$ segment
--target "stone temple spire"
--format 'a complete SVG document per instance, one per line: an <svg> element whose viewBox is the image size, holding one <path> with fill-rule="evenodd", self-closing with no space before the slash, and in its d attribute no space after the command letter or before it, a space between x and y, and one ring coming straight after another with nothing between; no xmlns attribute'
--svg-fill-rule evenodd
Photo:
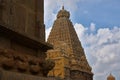
<svg viewBox="0 0 120 80"><path fill-rule="evenodd" d="M62 7L62 10L64 10L64 4Z"/></svg>
<svg viewBox="0 0 120 80"><path fill-rule="evenodd" d="M69 18L70 17L70 13L66 10L65 10L63 6L62 9L58 12L57 17L57 18L54 23L53 26L53 27L48 38L48 42L54 45L55 42L58 41L63 41L69 45L71 49L72 52L71 55L72 56L80 57L85 56L84 51L82 47L81 42L80 42L78 37L76 33L72 23ZM80 58L76 59L76 60L80 60L78 59Z"/></svg>
<svg viewBox="0 0 120 80"><path fill-rule="evenodd" d="M48 38L48 43L50 43L54 45L55 47L55 43L61 41L59 42L63 42L65 43L69 46L70 50L69 53L70 51L69 55L70 53L69 57L70 59L69 63L70 61L70 70L71 70L70 72L72 76L70 77L74 78L77 76L74 74L77 74L78 77L79 75L78 79L80 79L80 76L84 73L84 71L87 76L83 76L81 79L84 80L83 78L89 77L90 78L86 80L92 80L92 77L93 75L91 71L92 70L88 63L86 58L85 55L84 50L81 44L81 42L80 42L75 30L71 21L69 18L70 18L70 14L69 11L65 10L63 5L62 8L59 12L58 11L57 18L54 23L52 29ZM79 74L76 73L80 73L80 74ZM77 71L79 72L76 72Z"/></svg>
<svg viewBox="0 0 120 80"><path fill-rule="evenodd" d="M107 80L115 80L115 78L110 72L110 74L107 78Z"/></svg>

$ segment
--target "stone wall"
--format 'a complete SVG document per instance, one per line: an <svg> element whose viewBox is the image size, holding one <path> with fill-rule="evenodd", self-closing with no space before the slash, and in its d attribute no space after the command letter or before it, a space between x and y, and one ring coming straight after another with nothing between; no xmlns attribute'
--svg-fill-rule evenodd
<svg viewBox="0 0 120 80"><path fill-rule="evenodd" d="M93 80L93 74L87 72L74 70L71 70L70 73L71 76L69 77L73 80L80 80L78 79L85 80Z"/></svg>
<svg viewBox="0 0 120 80"><path fill-rule="evenodd" d="M52 49L52 46L45 42L45 35L44 16L44 0L0 0L0 80L54 80L54 78L46 78L47 76L47 74L54 66L55 65L53 61L48 60L44 59L46 58L46 52L48 49Z"/></svg>
<svg viewBox="0 0 120 80"><path fill-rule="evenodd" d="M37 50L26 47L15 42L11 40L4 37L1 37L0 35L0 48L5 49L12 49L18 51L18 52L32 55L37 55Z"/></svg>
<svg viewBox="0 0 120 80"><path fill-rule="evenodd" d="M46 53L45 53L47 50L53 48L50 45L44 42L41 42L30 38L20 34L20 33L13 31L12 30L0 25L0 68L4 70L12 72L23 73L33 75L44 77L48 75L47 74L49 71L50 70L54 67L54 62L48 62L46 59L45 61L46 55Z"/></svg>
<svg viewBox="0 0 120 80"><path fill-rule="evenodd" d="M14 72L28 74L39 76L44 77L42 76L46 77L48 73L54 66L54 62L53 62L49 60L44 60L44 58L41 58L37 56L33 56L31 55L25 54L15 51L11 49L0 49L0 69L9 71Z"/></svg>
<svg viewBox="0 0 120 80"><path fill-rule="evenodd" d="M49 78L45 77L47 78L43 77L40 77L26 74L22 73L23 74L19 73L11 72L8 71L0 70L0 80L57 80L54 78Z"/></svg>
<svg viewBox="0 0 120 80"><path fill-rule="evenodd" d="M41 40L41 41L45 41L45 33L44 18L44 3L43 1L45 0L0 0L0 24L2 23L8 26L6 26L6 27L20 33L29 37L35 38Z"/></svg>

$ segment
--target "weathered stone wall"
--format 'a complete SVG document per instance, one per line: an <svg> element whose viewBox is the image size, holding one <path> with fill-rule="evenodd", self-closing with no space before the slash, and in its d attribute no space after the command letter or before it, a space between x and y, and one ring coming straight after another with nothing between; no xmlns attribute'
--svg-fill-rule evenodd
<svg viewBox="0 0 120 80"><path fill-rule="evenodd" d="M24 74L19 73L6 71L2 70L0 70L0 80L57 80L53 78L49 78L45 77L47 78L43 77L40 77L26 74L22 73Z"/></svg>
<svg viewBox="0 0 120 80"><path fill-rule="evenodd" d="M65 80L69 78L70 78L70 67L69 63L70 65L69 61L70 62L69 58L70 60L69 55L71 54L67 52L70 52L69 46L65 43L60 41L57 42L57 40L54 46L54 49L50 50L47 51L47 58L50 59L54 60L55 61L55 65L54 70L53 68L50 72L49 70L48 76L53 76L58 77L62 79L66 79Z"/></svg>
<svg viewBox="0 0 120 80"><path fill-rule="evenodd" d="M0 36L0 48L4 49L5 48L10 48L10 41L9 40L5 38Z"/></svg>
<svg viewBox="0 0 120 80"><path fill-rule="evenodd" d="M0 69L9 71L14 72L16 72L21 73L34 75L44 77L42 76L46 77L50 69L51 70L54 66L54 62L49 60L45 60L45 58L41 58L37 56L35 56L28 54L20 53L18 50L18 52L11 49L0 49Z"/></svg>
<svg viewBox="0 0 120 80"><path fill-rule="evenodd" d="M45 41L45 33L44 18L44 3L43 1L45 0L0 0L0 23L2 23L8 26L6 26L6 27L11 29L22 34L26 35L26 36L38 39L42 41Z"/></svg>
<svg viewBox="0 0 120 80"><path fill-rule="evenodd" d="M23 54L23 55L26 54L37 56L39 54L44 53L43 55L45 55L44 51L43 53L41 50L38 54L38 50L36 49L30 48L20 44L7 38L0 36L0 48L3 49L10 49L14 50Z"/></svg>
<svg viewBox="0 0 120 80"><path fill-rule="evenodd" d="M43 77L47 77L47 73L54 67L54 62L49 60L45 60L46 56L46 53L45 53L47 50L52 48L52 46L51 46L45 42L45 35L44 16L44 0L0 0L0 80L54 80L54 78L41 78Z"/></svg>
<svg viewBox="0 0 120 80"><path fill-rule="evenodd" d="M70 74L71 72L70 76L71 74L70 78L73 80L80 80L78 79L83 80L93 80L93 74L87 73L88 72L74 70L73 72L71 69Z"/></svg>

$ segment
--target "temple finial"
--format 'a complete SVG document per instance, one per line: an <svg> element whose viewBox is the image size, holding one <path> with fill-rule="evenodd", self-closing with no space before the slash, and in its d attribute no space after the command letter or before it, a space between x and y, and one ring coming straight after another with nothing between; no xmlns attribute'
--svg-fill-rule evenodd
<svg viewBox="0 0 120 80"><path fill-rule="evenodd" d="M112 75L112 73L109 74Z"/></svg>
<svg viewBox="0 0 120 80"><path fill-rule="evenodd" d="M64 0L61 0L62 4L62 10L64 10Z"/></svg>
<svg viewBox="0 0 120 80"><path fill-rule="evenodd" d="M64 4L62 7L62 10L64 10Z"/></svg>

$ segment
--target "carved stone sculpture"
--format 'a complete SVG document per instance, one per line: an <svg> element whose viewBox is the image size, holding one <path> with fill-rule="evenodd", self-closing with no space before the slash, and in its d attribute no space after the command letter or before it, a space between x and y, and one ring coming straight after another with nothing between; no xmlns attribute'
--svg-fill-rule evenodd
<svg viewBox="0 0 120 80"><path fill-rule="evenodd" d="M47 76L48 72L52 69L53 69L53 68L55 65L54 61L50 59L49 59L45 61L44 61L41 66L42 66L43 71L43 75L46 76Z"/></svg>
<svg viewBox="0 0 120 80"><path fill-rule="evenodd" d="M33 74L38 74L41 68L40 68L39 64L39 60L37 59L31 59L29 62L30 68L30 72Z"/></svg>
<svg viewBox="0 0 120 80"><path fill-rule="evenodd" d="M4 50L4 52L3 50L1 54L3 55L2 66L3 68L8 70L13 68L14 64L15 64L14 61L13 55L11 51L9 50Z"/></svg>
<svg viewBox="0 0 120 80"><path fill-rule="evenodd" d="M21 55L17 55L16 57L15 55L15 59L17 68L20 72L23 72L27 70L28 66L28 64L26 56Z"/></svg>
<svg viewBox="0 0 120 80"><path fill-rule="evenodd" d="M53 69L53 68L55 65L54 61L50 60L45 60L43 63L39 57L29 55L25 54L24 55L20 53L18 53L15 51L7 49L0 49L0 67L1 67L6 70L11 70L21 72L30 73L28 74L47 76L48 72L52 69Z"/></svg>

